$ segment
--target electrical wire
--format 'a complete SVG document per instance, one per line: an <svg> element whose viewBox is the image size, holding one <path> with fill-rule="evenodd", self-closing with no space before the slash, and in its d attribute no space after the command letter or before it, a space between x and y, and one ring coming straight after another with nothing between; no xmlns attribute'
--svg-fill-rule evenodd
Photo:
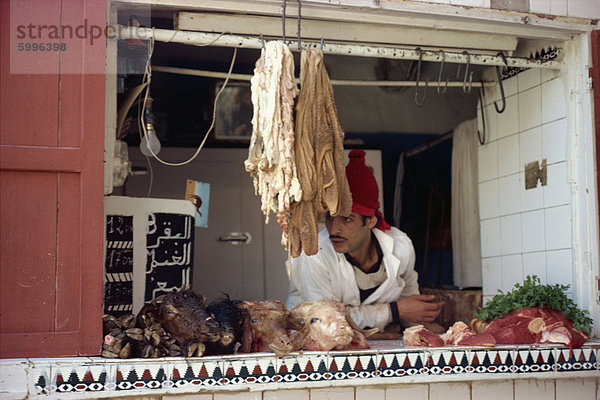
<svg viewBox="0 0 600 400"><path fill-rule="evenodd" d="M208 137L215 125L218 100L220 95L226 87L231 75L234 66L237 53L237 47L235 47L229 69L225 80L215 97L211 124L204 136L203 139L193 155L186 161L175 163L165 161L158 157L150 147L148 148L157 161L168 166L180 166L185 165L193 161L198 155L202 149ZM140 116L141 120L144 117L151 79L151 65L150 61L154 48L154 33L151 39L151 47L145 68L143 82L147 82L147 87L144 98L142 112ZM220 37L228 32L223 32L217 38L202 46L208 46L215 42ZM146 134L146 127L142 120L142 128L145 136ZM175 37L175 33L169 40L170 41ZM140 132L140 139L142 138Z"/></svg>

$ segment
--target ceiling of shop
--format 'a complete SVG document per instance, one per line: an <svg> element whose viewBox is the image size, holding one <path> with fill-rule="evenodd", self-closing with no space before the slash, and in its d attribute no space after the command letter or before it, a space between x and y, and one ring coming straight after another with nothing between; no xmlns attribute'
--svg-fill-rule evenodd
<svg viewBox="0 0 600 400"><path fill-rule="evenodd" d="M390 30L391 17L384 13L380 15L366 14L362 23L350 22L352 16L328 8L328 14L340 20L335 23L317 20L318 9L305 8L302 34L303 40L318 41L321 36L340 40L344 38L351 42L373 42L379 38L378 44L456 50L495 54L500 51L510 54L527 52L533 36L544 34L544 26L522 28L517 25L511 35L505 33L506 24L516 21L504 21L504 31L495 23L488 21L486 34L479 30L482 22L461 22L458 29L449 29L450 21L426 21L422 15L404 18L404 25ZM444 94L439 94L435 87L428 87L423 108L415 105L415 87L334 86L340 122L347 133L390 133L444 134L464 120L475 117L478 89L466 93L461 87L448 89ZM215 87L222 79L196 77L155 71L152 75L151 93L153 98L159 136L165 146L196 146L210 124ZM204 8L205 14L178 14L184 9L174 6L152 7L152 19L148 9L121 9L117 16L121 25L129 25L133 19L142 25L165 29L173 29L182 25L209 32L222 32L257 35L259 29L267 41L277 36L282 28L281 18L264 16L271 12L277 15L270 1L264 2L263 17L223 14L223 10L217 8L236 1L214 3L215 10L205 10L211 7L203 2L198 7ZM332 80L416 80L417 61L369 58L325 54L324 61ZM202 47L173 43L156 42L151 65L223 72L228 70L234 52L233 48L208 46ZM252 75L254 64L260 55L260 50L239 48L237 52L233 73ZM440 63L423 62L421 68L421 83L438 81ZM463 81L466 67L447 63L442 73L442 80ZM128 71L122 79L121 92L139 83L141 78L137 73L144 67ZM133 49L126 43L119 46L119 59L143 56L146 49ZM286 27L287 37L293 38L297 32L297 20L289 18ZM486 67L471 65L469 71L473 73L473 81L480 81ZM299 74L299 52L292 47L296 63L296 75ZM198 11L193 4L188 2L188 11ZM422 84L419 91L419 98L423 98ZM298 11L292 6L289 13L293 14ZM554 37L565 33L553 32ZM520 34L528 40L515 36Z"/></svg>

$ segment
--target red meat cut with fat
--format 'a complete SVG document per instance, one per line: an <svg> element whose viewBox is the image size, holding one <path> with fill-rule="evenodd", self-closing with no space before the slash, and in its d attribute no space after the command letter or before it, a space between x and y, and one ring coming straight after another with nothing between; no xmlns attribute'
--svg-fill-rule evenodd
<svg viewBox="0 0 600 400"><path fill-rule="evenodd" d="M573 323L566 316L563 312L545 308L534 307L530 308L524 308L507 313L490 323L484 331L493 336L498 344L523 344L548 343L563 344L571 348L577 348L582 346L587 340L587 335L573 327Z"/></svg>

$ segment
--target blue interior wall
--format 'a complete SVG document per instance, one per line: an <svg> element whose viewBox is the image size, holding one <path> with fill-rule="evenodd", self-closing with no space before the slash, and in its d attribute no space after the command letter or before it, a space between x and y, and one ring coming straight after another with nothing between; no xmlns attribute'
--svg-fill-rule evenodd
<svg viewBox="0 0 600 400"><path fill-rule="evenodd" d="M402 211L399 228L408 234L414 244L416 255L416 269L419 273L419 282L421 286L450 286L453 282L451 244L449 238L450 227L451 169L452 139L442 142L421 153L405 158L402 192ZM402 153L420 146L438 137L439 135L417 134L380 133L372 134L346 133L346 138L353 142L361 141L363 144L359 146L345 146L349 148L356 147L381 150L382 159L383 181L384 213L388 222L393 224L394 207L396 206L394 196L398 163ZM428 251L425 255L428 210L431 189L440 195L432 196L430 228ZM443 227L444 233L440 235L441 198L444 198L445 214Z"/></svg>

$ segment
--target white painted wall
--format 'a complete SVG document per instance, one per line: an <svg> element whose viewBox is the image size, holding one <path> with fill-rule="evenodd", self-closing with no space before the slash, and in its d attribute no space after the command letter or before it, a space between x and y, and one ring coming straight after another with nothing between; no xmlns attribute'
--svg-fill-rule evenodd
<svg viewBox="0 0 600 400"><path fill-rule="evenodd" d="M581 18L588 18L592 19L600 17L600 1L596 0L529 0L529 12L537 14L542 14L558 16L565 16ZM416 2L453 5L458 6L474 7L488 9L492 7L492 0L412 0Z"/></svg>

